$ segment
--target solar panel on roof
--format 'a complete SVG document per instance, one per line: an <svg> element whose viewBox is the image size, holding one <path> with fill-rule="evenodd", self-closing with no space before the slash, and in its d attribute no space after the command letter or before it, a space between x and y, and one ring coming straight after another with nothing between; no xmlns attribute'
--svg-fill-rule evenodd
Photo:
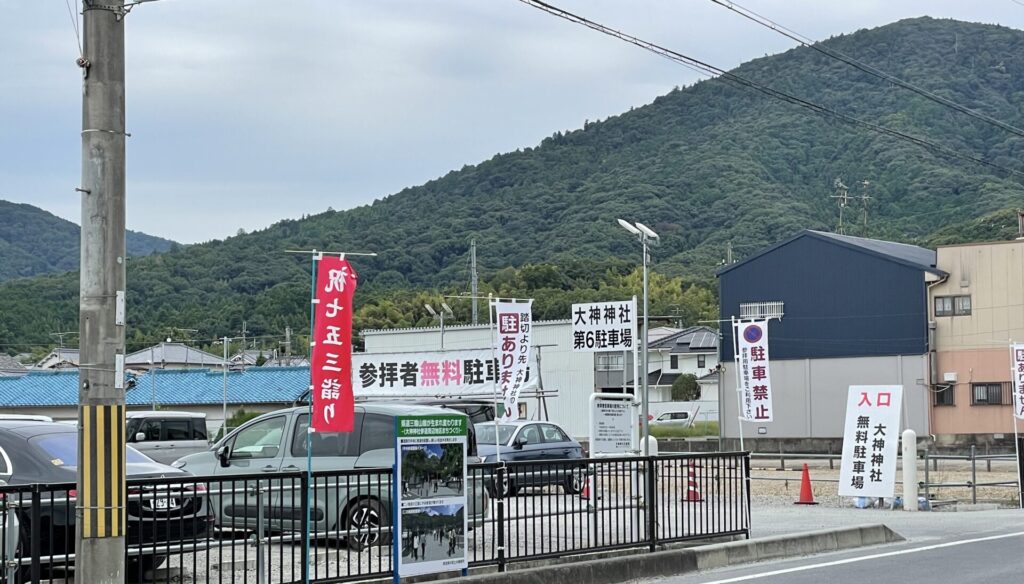
<svg viewBox="0 0 1024 584"><path fill-rule="evenodd" d="M704 332L696 333L690 343L690 349L705 348L715 348L717 345L717 334L711 332L703 331Z"/></svg>

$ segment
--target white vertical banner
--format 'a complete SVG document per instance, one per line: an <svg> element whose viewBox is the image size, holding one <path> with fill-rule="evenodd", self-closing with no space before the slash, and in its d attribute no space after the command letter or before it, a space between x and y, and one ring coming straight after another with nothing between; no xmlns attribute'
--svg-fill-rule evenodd
<svg viewBox="0 0 1024 584"><path fill-rule="evenodd" d="M1024 419L1024 344L1014 344L1012 347L1012 355L1013 359L1012 366L1012 377L1014 392L1014 397L1013 401L1014 409L1014 416L1018 419Z"/></svg>
<svg viewBox="0 0 1024 584"><path fill-rule="evenodd" d="M733 331L737 349L736 360L740 402L740 416L742 420L768 422L773 420L772 394L769 367L768 334L768 320L753 320L751 321L735 321Z"/></svg>
<svg viewBox="0 0 1024 584"><path fill-rule="evenodd" d="M518 419L518 399L520 391L526 382L531 346L532 317L531 312L533 299L520 302L494 302L497 323L498 383L504 405L503 422Z"/></svg>
<svg viewBox="0 0 1024 584"><path fill-rule="evenodd" d="M850 386L847 403L842 458L838 494L842 496L878 498L894 496L897 455L897 448L900 438L900 420L903 386Z"/></svg>

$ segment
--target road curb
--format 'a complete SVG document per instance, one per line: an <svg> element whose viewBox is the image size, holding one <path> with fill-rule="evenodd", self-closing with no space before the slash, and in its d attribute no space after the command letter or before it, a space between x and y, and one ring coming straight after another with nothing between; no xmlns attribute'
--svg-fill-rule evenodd
<svg viewBox="0 0 1024 584"><path fill-rule="evenodd" d="M597 584L614 584L647 578L654 578L773 559L836 551L905 540L882 523L845 528L832 529L707 545L694 548L675 549L648 553L640 551L631 555L567 563L458 578L458 582L466 584L549 584L553 582L585 582Z"/></svg>

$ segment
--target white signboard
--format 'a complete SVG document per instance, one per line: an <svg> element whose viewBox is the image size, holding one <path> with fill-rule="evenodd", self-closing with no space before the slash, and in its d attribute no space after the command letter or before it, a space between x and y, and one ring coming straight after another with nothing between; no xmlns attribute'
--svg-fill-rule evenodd
<svg viewBox="0 0 1024 584"><path fill-rule="evenodd" d="M476 395L489 397L494 396L497 365L493 350L488 349L424 352L374 353L352 353L353 386L355 397L406 397L463 396ZM520 391L532 392L538 389L538 376L533 373L539 370L536 351L532 351L526 381Z"/></svg>
<svg viewBox="0 0 1024 584"><path fill-rule="evenodd" d="M590 456L609 455L623 455L636 452L638 449L635 443L637 435L636 426L637 418L633 396L618 394L596 394L591 395L591 431Z"/></svg>
<svg viewBox="0 0 1024 584"><path fill-rule="evenodd" d="M850 386L849 391L844 434L843 451L838 494L842 496L876 498L893 496L895 491L895 479L898 443L900 439L900 418L903 386Z"/></svg>
<svg viewBox="0 0 1024 584"><path fill-rule="evenodd" d="M734 329L737 351L736 357L740 398L740 418L748 421L769 422L773 420L773 411L769 364L768 339L768 320L754 320L752 321L734 321Z"/></svg>
<svg viewBox="0 0 1024 584"><path fill-rule="evenodd" d="M1016 344L1012 346L1012 378L1014 390L1014 414L1017 419L1024 419L1024 344Z"/></svg>
<svg viewBox="0 0 1024 584"><path fill-rule="evenodd" d="M532 328L531 308L532 300L522 302L494 302L497 327L498 381L504 408L501 419L506 422L517 419L519 395L525 385L531 348Z"/></svg>
<svg viewBox="0 0 1024 584"><path fill-rule="evenodd" d="M396 418L396 478L393 497L397 520L396 531L400 540L394 548L396 570L394 581L401 577L466 569L468 565L466 549L467 529L466 455L468 417L455 415L405 416Z"/></svg>
<svg viewBox="0 0 1024 584"><path fill-rule="evenodd" d="M578 352L619 351L633 350L637 336L636 315L636 302L635 297L633 300L572 305L573 337L573 351Z"/></svg>

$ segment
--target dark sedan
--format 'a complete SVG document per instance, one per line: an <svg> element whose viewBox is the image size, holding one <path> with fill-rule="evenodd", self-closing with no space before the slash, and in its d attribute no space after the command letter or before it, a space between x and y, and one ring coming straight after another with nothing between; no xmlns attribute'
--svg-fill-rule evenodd
<svg viewBox="0 0 1024 584"><path fill-rule="evenodd" d="M10 505L0 529L5 531L18 524L17 533L5 534L4 541L17 541L10 547L18 558L28 557L32 533L40 534L39 548L43 557L54 556L53 564L65 565L64 555L74 553L77 494L74 487L77 477L78 453L78 431L76 427L64 424L19 420L0 420L0 482L3 500L17 503ZM213 523L203 484L156 481L149 483L135 479L172 479L190 477L189 473L151 460L131 447L127 447L125 464L129 481L126 504L126 542L128 546L143 546L141 553L128 555L127 576L140 575L163 563L164 557L144 547L179 541L205 538ZM23 485L44 484L39 511L39 529L33 530L31 496ZM17 516L7 519L7 514L15 511Z"/></svg>
<svg viewBox="0 0 1024 584"><path fill-rule="evenodd" d="M502 490L505 494L514 496L524 488L554 485L562 486L566 493L573 494L580 492L584 477L585 466L571 462L544 464L527 464L551 461L572 461L584 458L581 444L572 438L559 426L550 422L518 420L498 423L490 422L476 424L478 451L484 462L491 463L499 460L513 463L509 468L509 478ZM492 484L490 488L493 494L496 490Z"/></svg>

